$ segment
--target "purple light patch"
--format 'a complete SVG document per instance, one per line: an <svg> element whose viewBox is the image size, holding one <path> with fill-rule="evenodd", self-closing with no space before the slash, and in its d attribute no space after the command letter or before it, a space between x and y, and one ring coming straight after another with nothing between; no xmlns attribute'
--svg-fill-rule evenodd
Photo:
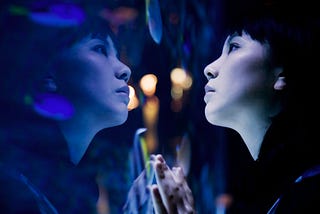
<svg viewBox="0 0 320 214"><path fill-rule="evenodd" d="M69 4L51 4L53 5L46 6L48 7L39 11L34 10L30 12L29 16L31 20L37 23L49 26L62 27L66 27L75 26L81 24L85 19L85 13L82 8L79 7L75 5Z"/></svg>
<svg viewBox="0 0 320 214"><path fill-rule="evenodd" d="M35 99L34 106L34 110L39 114L46 117L58 120L65 120L69 118L71 118L74 113L74 109L72 104L64 97L60 95L47 93L42 93L44 94L39 94Z"/></svg>

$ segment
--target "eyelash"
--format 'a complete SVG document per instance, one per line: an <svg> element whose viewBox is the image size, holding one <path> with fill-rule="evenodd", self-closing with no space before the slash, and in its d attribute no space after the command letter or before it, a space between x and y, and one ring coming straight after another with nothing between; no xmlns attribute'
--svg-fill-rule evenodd
<svg viewBox="0 0 320 214"><path fill-rule="evenodd" d="M230 53L235 50L239 48L240 48L239 44L235 43L231 43L230 42L229 47L228 53Z"/></svg>
<svg viewBox="0 0 320 214"><path fill-rule="evenodd" d="M94 51L95 51L106 56L108 56L107 50L105 46L106 45L97 45L94 47Z"/></svg>

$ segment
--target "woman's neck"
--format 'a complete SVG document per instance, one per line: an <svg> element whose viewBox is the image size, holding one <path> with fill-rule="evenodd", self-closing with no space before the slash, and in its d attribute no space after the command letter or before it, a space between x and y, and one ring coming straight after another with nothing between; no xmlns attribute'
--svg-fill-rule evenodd
<svg viewBox="0 0 320 214"><path fill-rule="evenodd" d="M247 117L247 120L243 119L240 124L236 127L234 129L239 133L247 147L250 153L254 160L257 160L259 155L261 146L265 135L267 131L271 124L271 120L269 117L263 118L259 116L257 117Z"/></svg>
<svg viewBox="0 0 320 214"><path fill-rule="evenodd" d="M81 160L89 146L94 137L99 130L95 125L92 125L92 123L88 122L87 118L79 118L73 117L72 119L65 121L59 123L59 125L60 129L64 136L67 142L70 157L70 161L74 164L77 165Z"/></svg>

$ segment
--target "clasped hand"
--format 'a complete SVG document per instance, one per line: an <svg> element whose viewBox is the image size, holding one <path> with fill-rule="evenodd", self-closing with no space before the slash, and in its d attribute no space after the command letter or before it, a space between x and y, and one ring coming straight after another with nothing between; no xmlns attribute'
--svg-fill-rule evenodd
<svg viewBox="0 0 320 214"><path fill-rule="evenodd" d="M155 172L156 184L152 184L150 188L151 195L155 213L158 214L187 214L196 213L194 207L194 202L193 198L192 193L186 181L185 176L181 167L173 167L172 170L169 168L162 155L151 155L150 162Z"/></svg>

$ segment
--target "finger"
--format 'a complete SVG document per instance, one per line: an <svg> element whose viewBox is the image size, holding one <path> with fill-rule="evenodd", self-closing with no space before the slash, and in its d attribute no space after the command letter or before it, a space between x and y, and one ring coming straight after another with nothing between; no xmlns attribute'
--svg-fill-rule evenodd
<svg viewBox="0 0 320 214"><path fill-rule="evenodd" d="M156 155L152 157L152 165L155 170L155 176L157 181L157 185L160 196L162 203L165 208L170 214L175 213L193 213L193 200L192 196L191 191L186 183L185 176L181 167L175 167L170 170L166 163L161 155Z"/></svg>
<svg viewBox="0 0 320 214"><path fill-rule="evenodd" d="M182 189L184 193L183 196L185 201L192 205L193 205L194 202L191 190L188 185L182 168L180 167L173 167L172 170L176 178L175 177L177 184L178 185L182 186Z"/></svg>
<svg viewBox="0 0 320 214"><path fill-rule="evenodd" d="M165 163L163 160L159 160L161 161L158 161L154 164L155 168L155 173L159 191L164 205L166 209L169 213L176 213L176 204L179 198L181 198L181 197L178 191L182 188L182 187L181 183L177 184L174 177L175 177L173 173Z"/></svg>
<svg viewBox="0 0 320 214"><path fill-rule="evenodd" d="M161 154L157 154L156 157L156 159L162 163L165 163L165 161L162 155Z"/></svg>
<svg viewBox="0 0 320 214"><path fill-rule="evenodd" d="M151 162L152 161L156 161L157 160L161 162L165 162L165 161L162 155L160 154L151 154L150 157Z"/></svg>
<svg viewBox="0 0 320 214"><path fill-rule="evenodd" d="M181 203L177 204L177 213L180 214L187 214L186 210L182 201Z"/></svg>
<svg viewBox="0 0 320 214"><path fill-rule="evenodd" d="M186 182L184 183L182 189L183 187L184 196L184 200L186 200L186 202L192 205L194 204L194 201L192 193Z"/></svg>
<svg viewBox="0 0 320 214"><path fill-rule="evenodd" d="M194 209L190 206L187 206L189 205L183 203L179 203L177 206L177 213L180 214L194 214L196 213Z"/></svg>
<svg viewBox="0 0 320 214"><path fill-rule="evenodd" d="M149 159L151 160L149 161L156 161L156 159L157 155L153 154L151 154Z"/></svg>
<svg viewBox="0 0 320 214"><path fill-rule="evenodd" d="M172 184L170 183L174 182L173 178L170 175L170 173L168 173L169 168L164 164L158 161L155 164L155 173L156 181L158 185L158 188L160 196L164 205L168 212L169 210L170 212L170 205L169 201L170 187Z"/></svg>
<svg viewBox="0 0 320 214"><path fill-rule="evenodd" d="M167 213L166 209L162 201L160 193L158 188L155 184L150 187L150 188L152 200L155 213L156 214L167 214Z"/></svg>
<svg viewBox="0 0 320 214"><path fill-rule="evenodd" d="M176 181L181 183L182 189L183 194L181 194L183 199L181 203L181 207L179 209L183 211L181 212L188 213L193 213L194 211L194 201L191 190L188 185L186 179L185 175L182 168L180 167L174 167L172 170L176 177Z"/></svg>
<svg viewBox="0 0 320 214"><path fill-rule="evenodd" d="M184 214L188 214L195 213L193 199L191 192L188 191L189 188L187 188L187 190L183 187L181 185L181 189L179 194L177 190L177 196L178 194L180 198L181 197L177 202L176 205L178 213Z"/></svg>
<svg viewBox="0 0 320 214"><path fill-rule="evenodd" d="M181 183L185 180L185 176L182 168L180 167L174 167L172 168L172 172L174 175L175 180L177 183Z"/></svg>
<svg viewBox="0 0 320 214"><path fill-rule="evenodd" d="M195 205L188 203L185 199L183 204L184 212L185 213L189 213L187 214L195 213L194 206Z"/></svg>
<svg viewBox="0 0 320 214"><path fill-rule="evenodd" d="M184 197L185 195L185 199L189 204L193 206L194 205L194 201L191 189L189 187L186 181L184 181L183 186L183 188L185 193Z"/></svg>

